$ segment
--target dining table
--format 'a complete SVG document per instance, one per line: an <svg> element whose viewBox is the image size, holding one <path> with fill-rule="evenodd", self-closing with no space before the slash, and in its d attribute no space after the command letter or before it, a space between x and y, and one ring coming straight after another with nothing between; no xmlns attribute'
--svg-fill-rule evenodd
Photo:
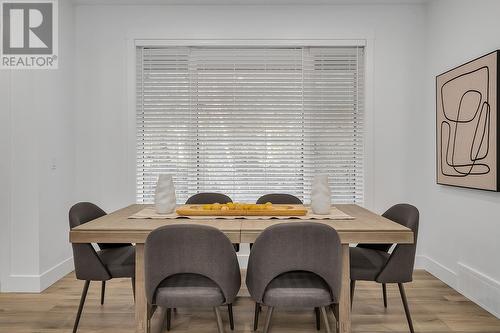
<svg viewBox="0 0 500 333"><path fill-rule="evenodd" d="M298 221L306 221L326 224L334 228L339 234L342 245L342 283L337 322L339 333L351 333L350 269L349 254L350 245L359 243L368 244L410 244L414 242L414 235L411 230L382 216L356 204L335 204L335 208L346 214L350 218L340 219L307 219L307 215L301 219L288 218L272 219L265 219L249 216L245 218L219 218L211 216L195 219L130 218L151 205L133 204L123 208L72 229L69 234L70 242L75 243L135 243L136 257L135 287L136 291L135 310L135 328L137 333L143 333L147 332L148 305L146 299L144 277L144 244L150 232L159 227L167 225L188 223L215 227L224 233L232 243L254 243L259 236L266 228L276 224Z"/></svg>

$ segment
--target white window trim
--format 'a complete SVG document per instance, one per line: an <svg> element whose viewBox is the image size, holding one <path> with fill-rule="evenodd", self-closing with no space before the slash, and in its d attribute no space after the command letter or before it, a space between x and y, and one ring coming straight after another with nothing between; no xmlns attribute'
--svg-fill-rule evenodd
<svg viewBox="0 0 500 333"><path fill-rule="evenodd" d="M365 46L365 98L364 105L365 109L364 148L364 201L363 206L369 209L374 209L374 188L373 173L374 169L373 158L374 154L373 139L374 130L373 123L373 38L359 39L181 39L131 38L126 40L127 51L124 71L126 72L127 128L128 139L125 148L128 162L126 168L127 179L131 179L129 186L131 198L136 198L136 117L136 47L141 46L248 46L321 46L327 47L336 46Z"/></svg>

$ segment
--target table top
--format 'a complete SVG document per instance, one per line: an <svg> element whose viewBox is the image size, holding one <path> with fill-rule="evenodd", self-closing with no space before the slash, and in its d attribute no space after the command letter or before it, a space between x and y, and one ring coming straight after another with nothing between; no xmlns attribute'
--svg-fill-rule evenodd
<svg viewBox="0 0 500 333"><path fill-rule="evenodd" d="M144 243L147 236L152 230L162 226L176 224L196 224L212 226L224 232L233 243L252 243L264 229L274 224L287 223L305 220L261 220L249 218L241 219L221 219L209 218L201 220L183 219L129 219L128 217L143 209L146 205L134 204L72 229L70 233L70 242L75 243L95 243L99 242L114 243L128 242L133 243ZM340 236L342 243L413 243L413 232L409 229L357 205L349 204L340 204L334 206L356 219L348 220L312 220L310 222L326 224L336 229Z"/></svg>

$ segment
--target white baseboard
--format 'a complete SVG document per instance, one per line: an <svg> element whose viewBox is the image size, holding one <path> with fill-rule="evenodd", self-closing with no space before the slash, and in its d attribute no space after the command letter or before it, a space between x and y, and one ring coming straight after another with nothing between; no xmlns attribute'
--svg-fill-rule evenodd
<svg viewBox="0 0 500 333"><path fill-rule="evenodd" d="M459 276L458 283L458 291L465 296L498 318L500 318L500 282L495 280L488 276L464 264L459 262L458 267Z"/></svg>
<svg viewBox="0 0 500 333"><path fill-rule="evenodd" d="M45 272L40 275L40 291L44 290L65 276L69 273L74 270L74 265L73 258L71 257L54 266Z"/></svg>
<svg viewBox="0 0 500 333"><path fill-rule="evenodd" d="M2 292L16 292L37 293L41 292L60 279L69 273L74 269L72 258L68 258L52 267L46 271L39 275L10 275L7 281L2 287Z"/></svg>
<svg viewBox="0 0 500 333"><path fill-rule="evenodd" d="M415 268L425 270L432 274L445 283L493 315L500 319L500 282L464 264L459 262L457 273L438 262L426 256L418 255L416 258Z"/></svg>
<svg viewBox="0 0 500 333"><path fill-rule="evenodd" d="M427 271L457 291L458 285L458 277L457 273L443 265L433 259L423 255L417 255L416 258L415 268L419 269L423 269Z"/></svg>

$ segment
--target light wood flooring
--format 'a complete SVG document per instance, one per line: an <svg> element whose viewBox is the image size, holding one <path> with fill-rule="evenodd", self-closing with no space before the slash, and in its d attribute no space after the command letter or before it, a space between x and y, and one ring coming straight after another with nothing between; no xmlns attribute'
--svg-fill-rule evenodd
<svg viewBox="0 0 500 333"><path fill-rule="evenodd" d="M425 271L415 271L415 282L405 285L416 332L438 333L442 332L481 333L500 333L500 320L491 315ZM17 333L50 333L71 332L78 305L83 282L75 280L74 275L70 274L40 294L0 294L0 332ZM107 282L105 305L101 306L99 301L100 293L100 283L92 283L89 292L78 332L132 333L134 325L133 301L130 280L118 279ZM408 329L397 285L388 285L388 309L384 309L380 284L358 282L353 306L353 332L363 333L386 332L408 333ZM182 332L205 333L217 331L212 309L180 309L173 316L171 332ZM271 332L317 332L315 328L314 311L281 310L277 309L273 317ZM252 332L254 304L248 297L240 297L234 306L235 332ZM160 332L161 312L157 312L153 322L153 333ZM226 327L226 332L230 332L226 307L222 312ZM259 329L263 327L265 312L262 312ZM241 295L248 294L243 285Z"/></svg>

